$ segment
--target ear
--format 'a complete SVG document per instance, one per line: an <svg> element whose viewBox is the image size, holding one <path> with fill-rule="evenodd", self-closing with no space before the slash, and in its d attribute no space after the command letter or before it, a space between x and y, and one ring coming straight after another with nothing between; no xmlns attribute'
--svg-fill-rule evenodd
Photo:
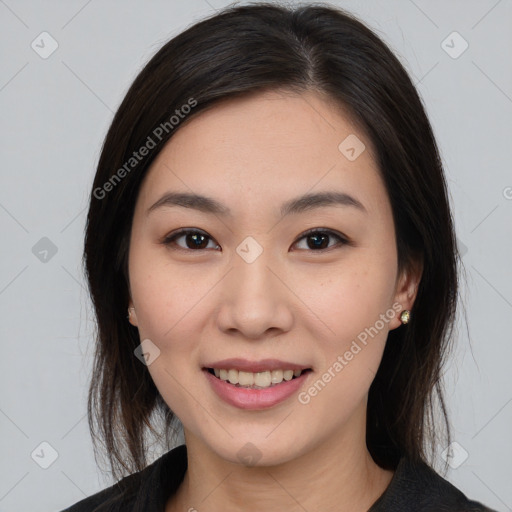
<svg viewBox="0 0 512 512"><path fill-rule="evenodd" d="M420 260L416 260L411 263L398 275L396 285L394 297L393 308L396 312L396 314L390 322L390 330L394 329L402 325L400 318L400 315L403 310L407 310L411 311L416 297L423 270L423 262Z"/></svg>
<svg viewBox="0 0 512 512"><path fill-rule="evenodd" d="M136 311L132 300L130 299L128 307L128 319L130 323L134 326L138 326L137 319Z"/></svg>

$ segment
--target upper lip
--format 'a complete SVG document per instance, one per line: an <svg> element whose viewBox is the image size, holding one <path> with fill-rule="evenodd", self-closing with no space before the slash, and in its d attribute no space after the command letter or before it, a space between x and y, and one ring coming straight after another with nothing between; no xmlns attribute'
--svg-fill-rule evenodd
<svg viewBox="0 0 512 512"><path fill-rule="evenodd" d="M230 358L206 364L203 368L226 369L235 369L241 371L256 373L265 371L280 370L301 370L310 369L310 366L274 359L265 359L257 361L251 361L240 358Z"/></svg>

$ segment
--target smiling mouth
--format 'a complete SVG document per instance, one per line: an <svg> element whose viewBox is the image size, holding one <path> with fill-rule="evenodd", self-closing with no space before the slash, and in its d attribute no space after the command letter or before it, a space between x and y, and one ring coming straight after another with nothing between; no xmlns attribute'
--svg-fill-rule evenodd
<svg viewBox="0 0 512 512"><path fill-rule="evenodd" d="M240 371L235 369L229 369L205 368L205 370L220 380L224 381L236 387L251 389L264 389L276 386L284 382L296 379L307 373L313 371L309 368L300 370L277 370L258 372L257 373Z"/></svg>

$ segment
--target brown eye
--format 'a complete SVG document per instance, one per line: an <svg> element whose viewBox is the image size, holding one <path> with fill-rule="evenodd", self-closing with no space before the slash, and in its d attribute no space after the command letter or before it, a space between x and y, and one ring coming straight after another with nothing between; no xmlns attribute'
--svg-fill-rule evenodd
<svg viewBox="0 0 512 512"><path fill-rule="evenodd" d="M163 244L168 246L175 245L178 250L193 251L200 250L204 250L208 248L208 242L213 239L201 231L188 229L182 229L176 233L169 235L164 239ZM184 246L177 243L178 239L184 239Z"/></svg>
<svg viewBox="0 0 512 512"><path fill-rule="evenodd" d="M330 230L319 230L318 228L314 228L316 229L310 230L301 236L299 240L306 239L307 241L305 250L311 250L317 252L333 248L337 245L343 245L348 243L347 239L337 233ZM338 243L333 245L329 245L329 238L334 238L338 240Z"/></svg>

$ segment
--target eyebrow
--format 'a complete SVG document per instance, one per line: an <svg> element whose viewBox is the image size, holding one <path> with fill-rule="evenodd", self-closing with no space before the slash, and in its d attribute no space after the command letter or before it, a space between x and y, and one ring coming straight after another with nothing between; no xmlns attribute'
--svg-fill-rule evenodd
<svg viewBox="0 0 512 512"><path fill-rule="evenodd" d="M361 202L349 194L337 191L324 191L316 193L309 193L287 201L281 205L280 211L282 216L290 214L298 214L313 209L332 206L346 206L353 207L362 212L367 213L366 209ZM159 208L176 206L198 210L205 213L232 217L232 213L230 209L218 201L212 198L194 193L182 192L167 192L146 211L147 215Z"/></svg>

